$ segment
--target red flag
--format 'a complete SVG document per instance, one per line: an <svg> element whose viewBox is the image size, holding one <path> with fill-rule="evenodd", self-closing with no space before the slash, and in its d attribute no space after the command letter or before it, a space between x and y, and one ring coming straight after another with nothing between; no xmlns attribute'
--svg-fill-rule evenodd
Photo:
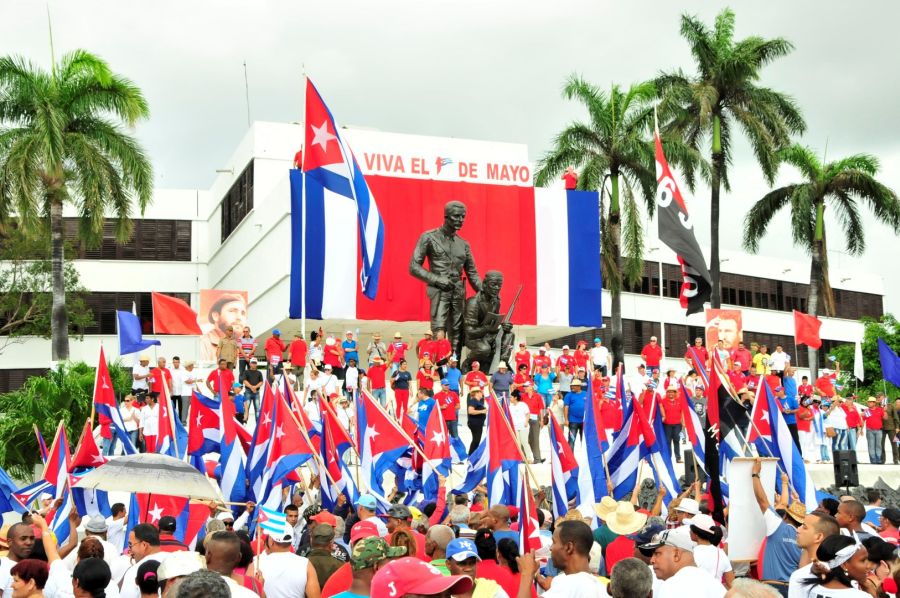
<svg viewBox="0 0 900 598"><path fill-rule="evenodd" d="M187 303L182 300L156 292L151 292L154 334L197 335L201 336L202 332L197 321L199 316Z"/></svg>
<svg viewBox="0 0 900 598"><path fill-rule="evenodd" d="M819 349L822 344L819 331L822 323L817 317L794 310L795 339L797 344L805 344L814 349Z"/></svg>
<svg viewBox="0 0 900 598"><path fill-rule="evenodd" d="M96 443L91 428L89 420L85 425L82 434L71 462L72 469L81 467L92 468L97 467L106 463L107 459L103 457Z"/></svg>
<svg viewBox="0 0 900 598"><path fill-rule="evenodd" d="M519 513L519 546L520 550L523 554L530 551L538 551L542 546L540 535L540 528L537 517L536 506L528 480L528 475L522 475L522 486L520 490Z"/></svg>

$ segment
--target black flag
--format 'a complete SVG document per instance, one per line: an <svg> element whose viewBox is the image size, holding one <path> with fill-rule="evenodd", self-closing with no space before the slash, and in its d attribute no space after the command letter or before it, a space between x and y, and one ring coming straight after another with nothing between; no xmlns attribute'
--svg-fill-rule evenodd
<svg viewBox="0 0 900 598"><path fill-rule="evenodd" d="M680 293L680 303L688 315L702 311L705 303L710 298L712 288L710 275L701 250L695 236L685 203L664 155L658 131L655 138L657 173L658 184L656 198L658 209L659 235L660 240L676 253L682 270L683 281Z"/></svg>

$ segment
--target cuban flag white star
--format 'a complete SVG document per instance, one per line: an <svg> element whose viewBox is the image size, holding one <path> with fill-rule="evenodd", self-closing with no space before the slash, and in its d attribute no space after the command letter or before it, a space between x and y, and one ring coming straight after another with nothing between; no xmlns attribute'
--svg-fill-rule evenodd
<svg viewBox="0 0 900 598"><path fill-rule="evenodd" d="M431 441L436 444L438 445L442 445L445 441L445 436L443 432L435 432L432 437Z"/></svg>
<svg viewBox="0 0 900 598"><path fill-rule="evenodd" d="M271 419L269 413L265 412L262 417L260 421L260 425L265 426L271 423Z"/></svg>
<svg viewBox="0 0 900 598"><path fill-rule="evenodd" d="M277 427L276 432L276 439L279 439L285 436L285 432L283 430L283 425L282 427L281 425Z"/></svg>
<svg viewBox="0 0 900 598"><path fill-rule="evenodd" d="M154 508L148 511L148 515L150 516L151 522L157 522L161 518L163 511L161 507L160 508L158 504L154 504Z"/></svg>
<svg viewBox="0 0 900 598"><path fill-rule="evenodd" d="M336 136L332 134L328 131L328 123L326 119L319 128L314 125L311 126L314 134L314 137L311 143L313 145L319 145L323 151L327 151L327 143L332 140L336 140Z"/></svg>

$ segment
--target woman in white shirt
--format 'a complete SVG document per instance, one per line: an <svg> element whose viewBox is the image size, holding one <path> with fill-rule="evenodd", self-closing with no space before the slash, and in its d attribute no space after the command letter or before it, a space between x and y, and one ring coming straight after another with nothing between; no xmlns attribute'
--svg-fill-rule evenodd
<svg viewBox="0 0 900 598"><path fill-rule="evenodd" d="M864 586L869 569L867 559L868 553L866 549L857 539L841 535L828 536L817 549L816 556L811 568L812 576L800 582L802 588L817 598L870 598L870 594L854 587L854 582Z"/></svg>
<svg viewBox="0 0 900 598"><path fill-rule="evenodd" d="M516 434L519 443L523 450L528 463L533 463L533 456L530 445L528 441L528 426L530 410L528 405L518 399L515 395L511 395L509 409L512 420L512 424ZM555 403L558 398L554 398Z"/></svg>
<svg viewBox="0 0 900 598"><path fill-rule="evenodd" d="M713 519L709 515L699 514L684 522L690 525L690 537L696 544L693 551L694 559L696 566L707 571L717 580L721 580L726 589L730 589L735 578L731 563L727 555L719 546L723 536L723 531L721 527L716 525Z"/></svg>
<svg viewBox="0 0 900 598"><path fill-rule="evenodd" d="M137 446L138 436L138 429L140 425L140 414L138 410L135 406L135 397L129 394L125 396L120 406L120 412L122 416L125 429L134 445Z"/></svg>
<svg viewBox="0 0 900 598"><path fill-rule="evenodd" d="M150 395L146 395L147 402L140 412L140 424L139 437L144 441L144 452L149 453L156 452L156 446L158 435L158 418L159 408L155 398Z"/></svg>

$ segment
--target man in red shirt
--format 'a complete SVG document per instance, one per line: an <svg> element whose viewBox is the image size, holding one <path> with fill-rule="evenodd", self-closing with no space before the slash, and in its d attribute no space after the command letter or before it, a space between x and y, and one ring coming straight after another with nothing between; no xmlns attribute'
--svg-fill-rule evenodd
<svg viewBox="0 0 900 598"><path fill-rule="evenodd" d="M157 398L163 393L163 386L164 384L169 396L171 396L173 385L171 372L166 366L166 358L159 356L157 367L151 370L150 387L150 394Z"/></svg>
<svg viewBox="0 0 900 598"><path fill-rule="evenodd" d="M284 353L286 349L285 343L280 338L280 330L274 329L270 338L266 342L264 346L267 361L269 365L269 373L270 377L281 373L283 368L282 362Z"/></svg>
<svg viewBox="0 0 900 598"><path fill-rule="evenodd" d="M434 361L434 353L433 342L433 334L431 330L426 330L423 338L418 341L416 345L416 353L420 367L424 362L424 356L427 352L432 361Z"/></svg>
<svg viewBox="0 0 900 598"><path fill-rule="evenodd" d="M552 367L552 363L551 359L547 353L547 349L541 346L538 350L538 355L535 355L532 360L532 375L536 374L540 372L542 368L545 364L548 368Z"/></svg>
<svg viewBox="0 0 900 598"><path fill-rule="evenodd" d="M749 376L752 365L752 356L749 350L745 346L742 341L738 343L737 348L732 349L730 356L733 362L738 361L741 365L741 369L745 376Z"/></svg>
<svg viewBox="0 0 900 598"><path fill-rule="evenodd" d="M678 463L681 463L680 435L682 430L682 403L678 398L676 388L668 388L665 397L660 403L667 446L672 446L672 451L676 458Z"/></svg>
<svg viewBox="0 0 900 598"><path fill-rule="evenodd" d="M875 464L882 464L885 462L883 450L882 435L882 431L885 412L883 408L879 405L875 397L868 397L867 407L864 413L865 417L866 435L870 463Z"/></svg>
<svg viewBox="0 0 900 598"><path fill-rule="evenodd" d="M426 389L433 392L434 382L439 379L436 371L430 360L429 356L416 373L416 381L418 389Z"/></svg>
<svg viewBox="0 0 900 598"><path fill-rule="evenodd" d="M690 368L699 373L701 365L705 369L707 366L709 359L709 355L707 350L703 344L703 339L700 337L695 338L693 347L689 346L687 348L684 358Z"/></svg>
<svg viewBox="0 0 900 598"><path fill-rule="evenodd" d="M600 416L608 438L611 438L613 433L617 433L620 429L622 424L622 414L618 401L607 397L605 393L599 396Z"/></svg>
<svg viewBox="0 0 900 598"><path fill-rule="evenodd" d="M862 434L862 426L863 420L852 397L842 400L840 406L844 411L846 415L847 432L850 450L855 451L856 449L857 437Z"/></svg>
<svg viewBox="0 0 900 598"><path fill-rule="evenodd" d="M565 190L575 190L577 187L578 175L573 166L568 166L561 178L565 183Z"/></svg>
<svg viewBox="0 0 900 598"><path fill-rule="evenodd" d="M296 378L295 389L303 388L304 377L304 373L307 362L308 346L306 342L299 331L295 333L294 338L289 347L288 354L293 372Z"/></svg>
<svg viewBox="0 0 900 598"><path fill-rule="evenodd" d="M393 342L388 346L388 360L390 363L390 370L391 376L398 369L401 360L405 359L405 352L409 349L409 345L402 340L402 334L396 331Z"/></svg>
<svg viewBox="0 0 900 598"><path fill-rule="evenodd" d="M211 371L206 380L207 386L214 395L219 395L220 388L222 400L226 399L235 381L233 371L227 368L227 361L221 358L218 363L218 369Z"/></svg>
<svg viewBox="0 0 900 598"><path fill-rule="evenodd" d="M816 394L824 397L831 398L835 397L835 391L833 383L840 371L839 363L836 363L836 373L826 368L822 370L821 374L815 381Z"/></svg>
<svg viewBox="0 0 900 598"><path fill-rule="evenodd" d="M471 392L472 388L476 386L483 387L487 386L488 380L486 375L480 369L480 363L474 360L471 364L471 369L464 377L463 382L468 392Z"/></svg>
<svg viewBox="0 0 900 598"><path fill-rule="evenodd" d="M435 365L444 372L446 367L452 354L452 347L443 330L437 330L437 336L432 345L432 360Z"/></svg>
<svg viewBox="0 0 900 598"><path fill-rule="evenodd" d="M657 343L657 336L651 336L650 341L641 351L641 357L650 373L654 371L659 371L660 367L660 362L662 358L662 348Z"/></svg>
<svg viewBox="0 0 900 598"><path fill-rule="evenodd" d="M382 358L376 355L373 359L373 363L369 368L367 372L367 378L369 385L369 390L373 397L377 399L383 408L386 406L386 367Z"/></svg>
<svg viewBox="0 0 900 598"><path fill-rule="evenodd" d="M514 355L514 359L516 371L519 372L522 364L526 365L529 372L531 371L532 354L527 349L526 344L520 341L518 349Z"/></svg>
<svg viewBox="0 0 900 598"><path fill-rule="evenodd" d="M527 381L523 384L523 392L518 399L529 407L529 420L528 424L529 434L529 443L534 459L534 463L542 463L543 459L541 458L539 437L543 419L544 403L543 399L539 394L535 393L531 382Z"/></svg>
<svg viewBox="0 0 900 598"><path fill-rule="evenodd" d="M731 383L735 390L739 390L746 385L747 377L743 372L744 366L742 362L734 361L732 368L728 372L728 376Z"/></svg>
<svg viewBox="0 0 900 598"><path fill-rule="evenodd" d="M576 368L582 368L588 371L589 354L586 349L588 343L584 340L579 340L576 344L576 348L573 354L576 366Z"/></svg>
<svg viewBox="0 0 900 598"><path fill-rule="evenodd" d="M801 383L798 387L798 398L801 403L806 399L812 398L815 393L813 386L809 384L809 380L807 376L802 376Z"/></svg>
<svg viewBox="0 0 900 598"><path fill-rule="evenodd" d="M458 411L460 403L458 394L450 390L449 385L449 380L441 379L441 390L434 395L434 400L439 407L442 415L447 424L448 430L451 436L455 438L458 437Z"/></svg>
<svg viewBox="0 0 900 598"><path fill-rule="evenodd" d="M564 345L562 348L562 354L556 359L556 367L555 369L557 374L562 371L570 374L574 374L576 364L574 356L569 353L570 349L568 345Z"/></svg>

